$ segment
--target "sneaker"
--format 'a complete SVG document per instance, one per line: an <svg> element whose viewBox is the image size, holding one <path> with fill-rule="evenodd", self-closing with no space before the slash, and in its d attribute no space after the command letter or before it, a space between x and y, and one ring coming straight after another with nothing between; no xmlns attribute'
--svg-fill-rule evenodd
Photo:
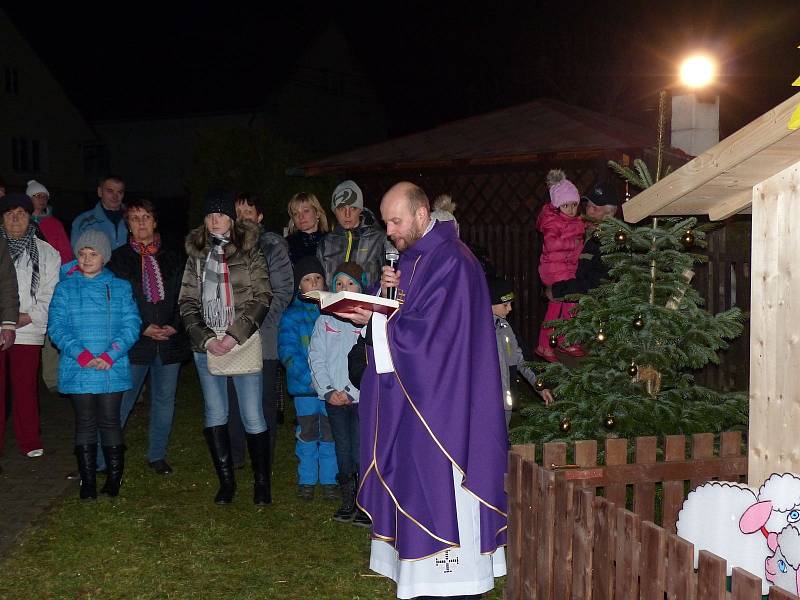
<svg viewBox="0 0 800 600"><path fill-rule="evenodd" d="M315 492L315 486L311 485L307 485L299 484L297 490L297 497L302 500L307 502L313 500Z"/></svg>
<svg viewBox="0 0 800 600"><path fill-rule="evenodd" d="M352 521L353 525L361 527L371 527L372 523L370 518L365 512L360 509L358 509L355 516Z"/></svg>
<svg viewBox="0 0 800 600"><path fill-rule="evenodd" d="M44 453L43 449L39 448L40 449L35 449L30 451L25 455L30 458L34 458L43 456Z"/></svg>
<svg viewBox="0 0 800 600"><path fill-rule="evenodd" d="M163 458L158 460L149 462L148 465L156 474L161 475L165 475L170 474L174 471L169 464Z"/></svg>
<svg viewBox="0 0 800 600"><path fill-rule="evenodd" d="M338 485L332 484L327 485L323 484L322 486L322 496L324 500L329 501L338 501L341 497L339 492Z"/></svg>
<svg viewBox="0 0 800 600"><path fill-rule="evenodd" d="M69 472L65 475L65 479L72 481L79 481L80 479L80 474L78 470Z"/></svg>

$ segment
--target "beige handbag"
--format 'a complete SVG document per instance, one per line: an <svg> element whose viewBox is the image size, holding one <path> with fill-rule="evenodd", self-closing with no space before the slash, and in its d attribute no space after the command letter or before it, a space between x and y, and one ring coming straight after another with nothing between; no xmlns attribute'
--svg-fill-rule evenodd
<svg viewBox="0 0 800 600"><path fill-rule="evenodd" d="M237 344L228 352L220 357L207 352L207 364L209 372L213 375L224 376L231 376L260 373L263 367L262 360L262 349L260 331L254 333L242 344ZM218 334L218 339L222 339L226 334Z"/></svg>

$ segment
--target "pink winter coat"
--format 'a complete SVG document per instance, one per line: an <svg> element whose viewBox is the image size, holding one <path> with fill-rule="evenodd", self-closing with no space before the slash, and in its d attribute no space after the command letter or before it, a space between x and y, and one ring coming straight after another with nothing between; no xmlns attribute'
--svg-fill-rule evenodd
<svg viewBox="0 0 800 600"><path fill-rule="evenodd" d="M52 216L43 216L38 222L39 228L45 240L58 251L60 256L62 265L74 259L73 251L71 247L69 239L66 234L64 227L58 219Z"/></svg>
<svg viewBox="0 0 800 600"><path fill-rule="evenodd" d="M584 244L584 233L586 224L579 216L571 217L565 214L548 203L541 210L537 219L536 227L542 233L543 241L543 247L539 265L539 273L541 282L545 285L551 285L555 282L574 278L580 254Z"/></svg>

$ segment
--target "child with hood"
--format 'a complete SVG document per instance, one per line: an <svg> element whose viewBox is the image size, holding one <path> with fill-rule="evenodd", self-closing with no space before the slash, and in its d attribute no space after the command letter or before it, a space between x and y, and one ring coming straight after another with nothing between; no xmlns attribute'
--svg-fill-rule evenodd
<svg viewBox="0 0 800 600"><path fill-rule="evenodd" d="M550 200L549 204L544 205L538 216L536 226L543 236L543 246L538 271L543 285L550 286L555 282L574 278L584 241L585 224L578 213L580 195L575 185L567 179L562 170L551 170L547 176ZM542 327L540 333L535 353L550 362L558 362L555 350L550 341L554 329ZM576 304L550 300L544 318L544 322L559 319L571 319L570 310ZM564 352L575 356L583 356L583 351L577 346L561 347ZM564 339L558 339L556 345L560 346Z"/></svg>

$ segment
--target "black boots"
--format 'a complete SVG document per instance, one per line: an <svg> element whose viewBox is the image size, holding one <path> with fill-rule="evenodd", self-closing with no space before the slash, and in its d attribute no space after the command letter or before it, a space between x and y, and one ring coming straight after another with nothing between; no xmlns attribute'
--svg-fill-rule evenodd
<svg viewBox="0 0 800 600"><path fill-rule="evenodd" d="M107 477L104 485L100 492L114 498L118 495L122 480L124 468L124 456L125 446L121 444L116 446L103 446L102 449L107 468Z"/></svg>
<svg viewBox="0 0 800 600"><path fill-rule="evenodd" d="M250 454L254 480L254 486L253 501L255 505L260 506L271 504L271 487L270 432L267 430L257 434L252 434L246 433L247 446Z"/></svg>
<svg viewBox="0 0 800 600"><path fill-rule="evenodd" d="M216 504L226 505L232 502L236 489L236 484L234 475L229 434L227 424L203 429L204 436L208 445L219 481L220 486L214 500Z"/></svg>
<svg viewBox="0 0 800 600"><path fill-rule="evenodd" d="M96 445L76 445L74 451L77 461L80 480L80 500L97 499L96 476Z"/></svg>
<svg viewBox="0 0 800 600"><path fill-rule="evenodd" d="M340 507L333 515L333 519L340 522L351 522L356 514L356 506L355 501L357 476L353 474L342 475L340 474L336 476L341 488L342 503Z"/></svg>

